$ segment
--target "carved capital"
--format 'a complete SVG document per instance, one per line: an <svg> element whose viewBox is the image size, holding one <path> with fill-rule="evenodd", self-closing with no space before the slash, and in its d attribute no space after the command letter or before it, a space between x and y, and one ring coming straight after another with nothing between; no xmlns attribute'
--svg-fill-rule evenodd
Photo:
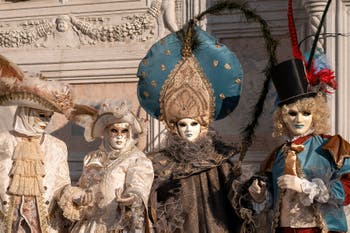
<svg viewBox="0 0 350 233"><path fill-rule="evenodd" d="M303 0L302 2L310 17L310 28L311 34L315 34L320 24L321 18L327 4L327 0ZM320 40L319 40L317 45L320 49L324 50L324 41ZM323 27L321 31L321 33L325 31L324 24Z"/></svg>
<svg viewBox="0 0 350 233"><path fill-rule="evenodd" d="M311 16L312 15L317 15L322 14L322 13L324 10L327 3L327 0L304 0L302 1L305 8Z"/></svg>

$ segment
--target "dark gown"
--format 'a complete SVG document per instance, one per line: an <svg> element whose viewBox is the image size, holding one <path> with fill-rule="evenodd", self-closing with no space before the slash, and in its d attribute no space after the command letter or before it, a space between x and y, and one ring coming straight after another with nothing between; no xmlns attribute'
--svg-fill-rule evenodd
<svg viewBox="0 0 350 233"><path fill-rule="evenodd" d="M169 135L167 143L167 147L162 151L148 155L153 162L155 174L155 180L151 192L149 209L155 232L170 233L182 233L180 232L202 233L239 232L241 220L236 215L228 197L230 182L230 174L232 166L229 160L232 156L238 153L238 147L227 146L218 141L213 141L211 137L205 137L194 143L187 142L175 135Z"/></svg>

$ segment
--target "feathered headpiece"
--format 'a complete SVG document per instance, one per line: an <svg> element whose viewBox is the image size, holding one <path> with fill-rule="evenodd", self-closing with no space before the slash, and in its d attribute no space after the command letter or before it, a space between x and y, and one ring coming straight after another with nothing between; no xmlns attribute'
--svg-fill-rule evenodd
<svg viewBox="0 0 350 233"><path fill-rule="evenodd" d="M71 119L81 126L85 129L84 133L84 137L86 141L90 142L97 138L102 137L104 133L104 129L108 126L115 123L129 123L132 128L133 135L141 134L143 132L142 125L139 119L135 116L131 110L131 106L124 100L108 100L101 103L95 105L97 106L91 107L86 105L82 105L76 104L72 113Z"/></svg>
<svg viewBox="0 0 350 233"><path fill-rule="evenodd" d="M0 55L0 105L5 106L13 105L30 107L32 108L56 112L64 114L68 118L73 108L73 99L70 87L69 85L61 82L51 81L45 80L40 74L30 75L24 74L18 66L10 61L6 58Z"/></svg>
<svg viewBox="0 0 350 233"><path fill-rule="evenodd" d="M296 32L293 14L292 0L289 0L288 5L288 23L292 47L294 59L283 62L279 64L274 68L273 81L280 99L279 105L287 104L306 97L313 96L318 92L331 93L331 90L335 90L337 86L335 79L334 71L331 69L326 60L325 54L322 54L316 47L320 32L327 12L330 4L332 0L328 0L326 7L324 11L313 42L312 48L310 53L302 54L299 48L297 34Z"/></svg>

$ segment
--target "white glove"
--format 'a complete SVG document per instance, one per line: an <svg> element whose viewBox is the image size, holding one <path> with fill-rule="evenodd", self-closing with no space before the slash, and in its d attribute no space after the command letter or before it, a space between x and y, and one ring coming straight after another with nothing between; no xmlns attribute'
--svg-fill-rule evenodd
<svg viewBox="0 0 350 233"><path fill-rule="evenodd" d="M302 193L302 183L307 182L309 182L305 179L303 179L293 175L282 175L284 176L280 176L277 181L278 187L282 189L288 189L296 191L294 192Z"/></svg>
<svg viewBox="0 0 350 233"><path fill-rule="evenodd" d="M259 203L263 202L266 198L266 184L265 182L261 182L259 186L259 182L256 178L250 186L249 186L248 190L250 194L254 201Z"/></svg>

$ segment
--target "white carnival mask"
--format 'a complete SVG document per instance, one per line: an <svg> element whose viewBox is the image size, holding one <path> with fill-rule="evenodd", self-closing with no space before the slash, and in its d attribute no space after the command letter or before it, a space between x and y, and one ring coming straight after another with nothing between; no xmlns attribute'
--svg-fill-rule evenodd
<svg viewBox="0 0 350 233"><path fill-rule="evenodd" d="M131 135L130 123L116 123L111 125L108 128L108 142L111 147L116 150L119 150L124 149L130 139Z"/></svg>
<svg viewBox="0 0 350 233"><path fill-rule="evenodd" d="M38 133L39 131L43 133L47 127L52 117L53 113L53 112L50 111L40 110L33 109L32 111L33 121L33 128L37 129Z"/></svg>
<svg viewBox="0 0 350 233"><path fill-rule="evenodd" d="M54 112L50 111L42 110L26 107L18 107L16 111L14 125L14 130L19 133L29 136L41 136L45 131L45 130L49 123Z"/></svg>
<svg viewBox="0 0 350 233"><path fill-rule="evenodd" d="M288 110L288 112L287 113L283 115L283 122L285 123L288 130L291 136L299 136L303 135L312 129L313 124L313 120L311 112L307 110L299 110L297 104L293 103L287 106Z"/></svg>
<svg viewBox="0 0 350 233"><path fill-rule="evenodd" d="M191 118L183 118L177 122L177 127L179 135L183 138L187 140L192 142L197 139L200 134L201 130L201 125L195 120Z"/></svg>

